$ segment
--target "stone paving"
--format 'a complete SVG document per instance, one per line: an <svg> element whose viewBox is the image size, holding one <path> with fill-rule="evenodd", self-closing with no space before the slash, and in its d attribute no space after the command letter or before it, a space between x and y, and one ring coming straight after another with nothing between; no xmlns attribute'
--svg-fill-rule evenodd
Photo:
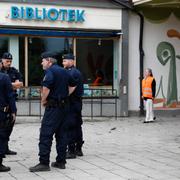
<svg viewBox="0 0 180 180"><path fill-rule="evenodd" d="M4 160L4 164L11 167L11 171L7 173L0 173L0 180L60 180L58 179L67 180L180 180L180 118L159 118L155 123L143 124L142 119L130 117L132 118L120 118L116 120L112 119L97 121L86 121L83 126L85 143L83 151L84 151L84 156L73 160L68 160L65 171L53 168L48 172L30 173L28 168L38 163L38 140L40 123L30 123L16 124L10 143L11 149L18 151L18 155L14 156L9 156ZM56 154L54 141L52 148L51 161L54 161Z"/></svg>

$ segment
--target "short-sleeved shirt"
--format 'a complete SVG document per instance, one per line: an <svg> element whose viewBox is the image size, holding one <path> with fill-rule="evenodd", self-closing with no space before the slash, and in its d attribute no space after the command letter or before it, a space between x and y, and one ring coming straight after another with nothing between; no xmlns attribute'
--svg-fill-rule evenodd
<svg viewBox="0 0 180 180"><path fill-rule="evenodd" d="M83 78L81 73L78 69L73 66L71 67L70 67L67 69L69 73L77 84L75 91L70 95L73 96L73 95L77 97L82 97L83 93Z"/></svg>
<svg viewBox="0 0 180 180"><path fill-rule="evenodd" d="M49 99L60 100L64 99L64 98L68 97L69 93L69 86L76 86L76 82L73 79L64 68L61 67L56 64L55 64L51 66L51 67L46 70L45 71L45 75L42 82L42 86L46 87L51 90L50 91L47 100Z"/></svg>
<svg viewBox="0 0 180 180"><path fill-rule="evenodd" d="M13 90L11 82L9 76L3 73L0 73L0 107L2 108L8 106L9 106L12 113L16 113L17 108L16 110L15 100L13 92Z"/></svg>

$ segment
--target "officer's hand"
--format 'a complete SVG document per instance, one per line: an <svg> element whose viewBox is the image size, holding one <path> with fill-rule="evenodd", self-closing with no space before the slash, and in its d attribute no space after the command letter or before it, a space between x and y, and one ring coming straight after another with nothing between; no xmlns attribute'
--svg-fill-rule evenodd
<svg viewBox="0 0 180 180"><path fill-rule="evenodd" d="M16 118L16 117L15 113L12 113L12 122L15 122Z"/></svg>

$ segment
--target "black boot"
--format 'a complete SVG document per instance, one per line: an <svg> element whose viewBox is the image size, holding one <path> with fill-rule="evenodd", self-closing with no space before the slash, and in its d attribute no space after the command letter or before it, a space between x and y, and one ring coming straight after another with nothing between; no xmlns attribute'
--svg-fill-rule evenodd
<svg viewBox="0 0 180 180"><path fill-rule="evenodd" d="M40 163L34 166L29 168L30 172L37 172L46 171L50 171L50 169L49 165L44 164Z"/></svg>
<svg viewBox="0 0 180 180"><path fill-rule="evenodd" d="M4 166L2 163L0 166L0 172L7 172L11 170L10 167Z"/></svg>
<svg viewBox="0 0 180 180"><path fill-rule="evenodd" d="M17 152L13 151L8 149L5 154L8 155L17 155Z"/></svg>
<svg viewBox="0 0 180 180"><path fill-rule="evenodd" d="M76 158L76 154L69 151L67 151L66 154L66 159L75 159Z"/></svg>
<svg viewBox="0 0 180 180"><path fill-rule="evenodd" d="M6 172L10 171L10 167L4 166L2 163L2 158L0 158L0 172Z"/></svg>
<svg viewBox="0 0 180 180"><path fill-rule="evenodd" d="M68 151L66 153L66 159L75 159L76 158L75 149L75 144L74 143L69 145L68 146Z"/></svg>
<svg viewBox="0 0 180 180"><path fill-rule="evenodd" d="M52 162L51 165L53 167L61 169L65 169L66 167L65 168L65 163L63 162Z"/></svg>
<svg viewBox="0 0 180 180"><path fill-rule="evenodd" d="M84 140L83 142L80 142L76 144L76 151L75 151L77 156L83 156L82 147L83 143L84 145Z"/></svg>
<svg viewBox="0 0 180 180"><path fill-rule="evenodd" d="M18 153L9 149L9 145L7 145L6 149L6 153L4 154L9 155L16 155Z"/></svg>

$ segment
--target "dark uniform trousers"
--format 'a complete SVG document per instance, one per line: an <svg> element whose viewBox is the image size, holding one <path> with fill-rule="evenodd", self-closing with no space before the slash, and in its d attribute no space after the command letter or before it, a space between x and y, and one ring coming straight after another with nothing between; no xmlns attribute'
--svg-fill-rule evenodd
<svg viewBox="0 0 180 180"><path fill-rule="evenodd" d="M7 146L9 137L8 134L9 125L7 117L8 114L4 112L0 111L0 159L4 158L5 156Z"/></svg>
<svg viewBox="0 0 180 180"><path fill-rule="evenodd" d="M76 149L74 148L79 149L80 149L83 143L82 122L83 124L82 117L82 99L78 97L71 97L70 102L70 112L68 116L69 129L68 138L69 151L72 152Z"/></svg>
<svg viewBox="0 0 180 180"><path fill-rule="evenodd" d="M15 121L8 126L10 127L7 127L7 131L8 141L6 147L6 153L9 149L8 142L9 142L11 133L12 133L15 122Z"/></svg>
<svg viewBox="0 0 180 180"><path fill-rule="evenodd" d="M54 134L56 134L56 148L57 154L56 161L59 162L66 163L66 149L68 141L67 134L67 128L66 130L64 123L65 125L66 116L68 112L69 108L65 106L63 107L47 107L45 108L45 112L42 120L40 133L39 152L39 159L40 163L45 164L49 164L50 155L53 137Z"/></svg>

